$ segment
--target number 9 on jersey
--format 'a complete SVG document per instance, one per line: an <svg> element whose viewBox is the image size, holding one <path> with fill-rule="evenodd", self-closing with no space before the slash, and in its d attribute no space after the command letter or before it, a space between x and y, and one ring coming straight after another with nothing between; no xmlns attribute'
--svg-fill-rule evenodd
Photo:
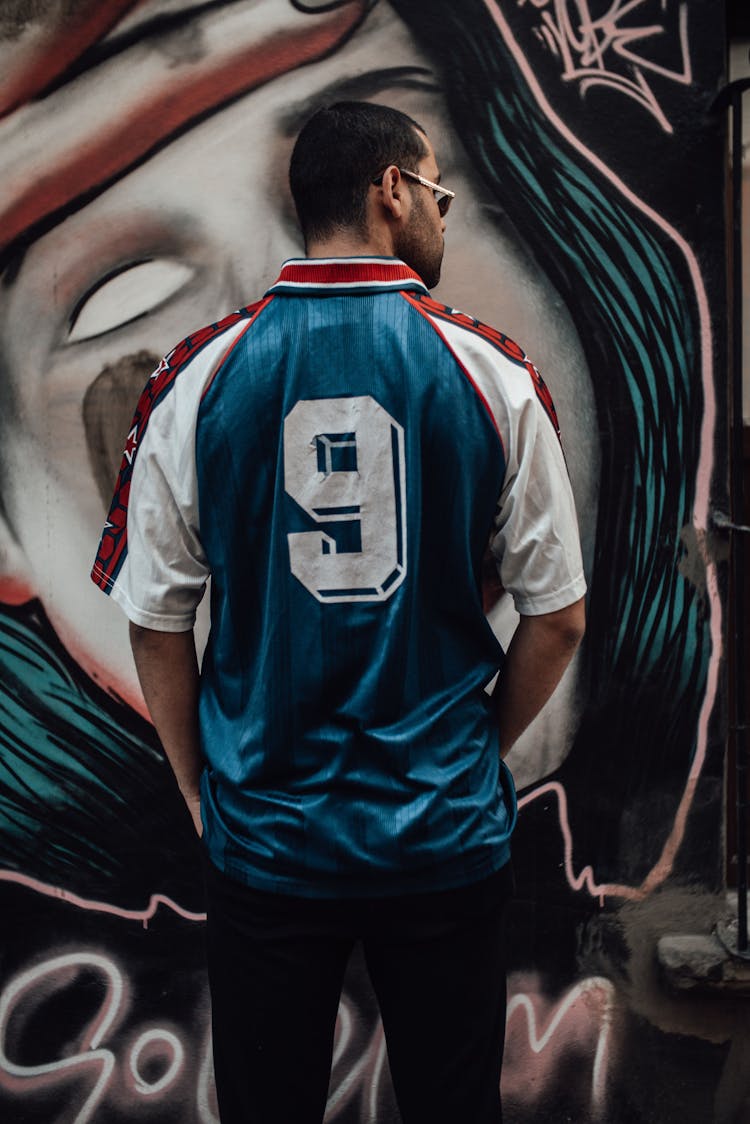
<svg viewBox="0 0 750 1124"><path fill-rule="evenodd" d="M317 525L330 523L332 535L317 529L287 534L291 572L316 599L322 602L383 601L391 596L406 576L406 489L403 427L370 395L298 401L285 418L283 437L285 491ZM335 536L335 524L358 524L348 531L359 531L359 549L341 548ZM351 547L351 534L345 546Z"/></svg>

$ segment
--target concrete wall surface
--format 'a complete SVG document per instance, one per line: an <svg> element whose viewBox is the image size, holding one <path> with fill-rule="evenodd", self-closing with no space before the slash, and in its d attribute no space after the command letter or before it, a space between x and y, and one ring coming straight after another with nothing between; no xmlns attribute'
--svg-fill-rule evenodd
<svg viewBox="0 0 750 1124"><path fill-rule="evenodd" d="M262 295L284 259L301 254L285 172L297 125L325 97L359 97L395 104L426 125L455 201L449 216L443 277L434 295L519 339L544 376L556 402L580 518L589 586L588 637L556 696L510 756L521 805L513 856L518 887L511 923L507 1046L503 1082L507 1120L620 1124L728 1124L750 1120L750 1030L743 999L724 990L672 988L659 965L658 942L666 936L709 936L723 915L726 541L712 529L711 509L726 506L725 122L710 106L726 77L722 7L712 0L210 0L21 0L0 5L0 1071L0 1119L11 1124L216 1124L203 953L203 905L198 844L142 706L121 613L90 583L89 574L138 393L161 356L187 333ZM342 996L327 1121L345 1124L398 1121L376 1007L361 961L354 957ZM513 610L502 603L491 622L506 640L515 624Z"/></svg>

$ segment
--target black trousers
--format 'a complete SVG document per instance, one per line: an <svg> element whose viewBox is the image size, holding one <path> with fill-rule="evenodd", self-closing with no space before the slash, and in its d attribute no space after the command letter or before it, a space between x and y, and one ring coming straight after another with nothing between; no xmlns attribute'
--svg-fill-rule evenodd
<svg viewBox="0 0 750 1124"><path fill-rule="evenodd" d="M207 863L207 943L217 1095L222 1124L321 1124L325 1113L337 1011L346 965L355 942L361 940L368 971L380 1007L394 1089L404 1124L502 1124L499 1084L504 1038L506 998L503 928L505 909L513 891L510 864L486 880L457 890L387 898L347 900L308 899L259 892L231 880Z"/></svg>

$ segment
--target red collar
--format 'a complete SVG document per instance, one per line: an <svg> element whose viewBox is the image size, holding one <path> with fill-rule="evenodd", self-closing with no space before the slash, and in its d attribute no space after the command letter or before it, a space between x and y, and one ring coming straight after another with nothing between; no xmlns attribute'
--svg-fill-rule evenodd
<svg viewBox="0 0 750 1124"><path fill-rule="evenodd" d="M412 289L427 291L419 275L398 258L369 257L294 259L284 263L278 280L267 292L272 293L309 292L313 291L340 292Z"/></svg>

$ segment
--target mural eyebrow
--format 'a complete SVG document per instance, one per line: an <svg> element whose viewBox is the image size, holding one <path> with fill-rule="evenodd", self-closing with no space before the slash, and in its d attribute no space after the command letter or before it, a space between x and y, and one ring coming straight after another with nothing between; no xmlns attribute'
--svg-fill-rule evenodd
<svg viewBox="0 0 750 1124"><path fill-rule="evenodd" d="M365 100L369 97L393 86L442 94L443 90L430 68L413 66L401 66L375 70L336 80L309 97L294 103L280 117L280 128L285 136L296 136L304 122L323 104L343 100Z"/></svg>

